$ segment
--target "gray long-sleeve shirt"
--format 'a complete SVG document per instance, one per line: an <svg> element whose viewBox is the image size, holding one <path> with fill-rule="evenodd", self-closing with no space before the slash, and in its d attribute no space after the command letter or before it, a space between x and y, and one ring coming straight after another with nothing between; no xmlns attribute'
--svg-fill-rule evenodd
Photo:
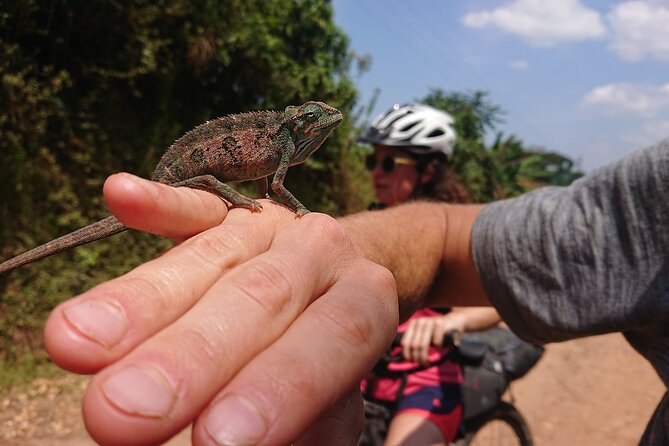
<svg viewBox="0 0 669 446"><path fill-rule="evenodd" d="M652 147L635 152L618 162L598 170L564 188L544 188L513 199L501 201L487 206L477 218L473 231L472 249L477 270L491 302L509 325L519 336L536 343L546 343L611 332L623 332L632 346L651 362L665 384L669 387L669 139ZM669 445L669 397L665 394L642 439L641 444Z"/></svg>

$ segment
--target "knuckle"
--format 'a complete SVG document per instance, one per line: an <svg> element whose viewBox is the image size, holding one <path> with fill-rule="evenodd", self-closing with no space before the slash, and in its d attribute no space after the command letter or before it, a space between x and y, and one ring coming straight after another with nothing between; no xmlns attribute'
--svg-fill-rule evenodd
<svg viewBox="0 0 669 446"><path fill-rule="evenodd" d="M246 265L240 272L242 277L238 277L235 283L236 289L246 298L271 315L279 314L285 311L287 306L292 302L293 292L293 286L282 268L268 261L259 261Z"/></svg>
<svg viewBox="0 0 669 446"><path fill-rule="evenodd" d="M214 258L227 251L232 247L242 244L233 235L228 233L223 237L221 231L211 230L190 239L182 244L191 250L206 258Z"/></svg>
<svg viewBox="0 0 669 446"><path fill-rule="evenodd" d="M148 309L152 309L152 313L167 311L170 309L168 305L169 299L165 298L169 296L169 289L161 274L154 274L150 278L143 274L129 274L113 283L113 287L109 292L114 295L119 296L119 298L125 300L125 296L132 296L133 306Z"/></svg>
<svg viewBox="0 0 669 446"><path fill-rule="evenodd" d="M264 363L262 368L254 369L253 384L245 388L245 396L257 403L271 421L281 417L284 410L294 404L295 399L301 395L310 395L312 399L322 397L323 387L323 381L314 378L315 375L308 365L296 368L293 372L287 374L285 370L285 363L281 362ZM299 363L303 358L296 354L292 356L294 352L286 351L285 354L289 361L293 359L292 363Z"/></svg>
<svg viewBox="0 0 669 446"><path fill-rule="evenodd" d="M239 229L240 232L232 231L224 232L215 228L190 239L180 245L189 250L190 255L196 258L197 263L204 264L211 264L228 265L239 261L240 254L244 252L248 244L243 229Z"/></svg>
<svg viewBox="0 0 669 446"><path fill-rule="evenodd" d="M360 300L360 308L349 309L349 323L354 324L351 328L353 334L357 336L358 340L364 338L366 343L380 341L382 345L395 334L399 323L399 310L396 283L393 275L387 268L367 260L360 258L359 262L354 263L350 271L356 275L356 280L362 284L367 298ZM410 348L413 344L413 340L420 328L418 321L414 320L410 322L404 338L405 345ZM364 318L367 314L373 315L370 321Z"/></svg>
<svg viewBox="0 0 669 446"><path fill-rule="evenodd" d="M215 364L220 362L220 358L225 354L222 343L219 336L213 336L215 321L208 321L211 323L207 328L206 334L198 327L188 327L180 331L178 341L176 339L174 344L184 345L188 346L188 359L187 364L197 368L211 364ZM227 368L224 364L220 366L223 369Z"/></svg>
<svg viewBox="0 0 669 446"><path fill-rule="evenodd" d="M392 273L386 268L370 261L365 261L367 264L365 270L365 274L371 286L378 290L380 294L388 298L396 301L397 297L397 288L395 279Z"/></svg>
<svg viewBox="0 0 669 446"><path fill-rule="evenodd" d="M345 308L341 305L337 304L332 304L328 311L321 314L323 319L321 325L324 329L329 330L336 336L350 347L358 349L362 346L369 345L375 333L375 323L369 318L365 316L365 312L358 311L354 308Z"/></svg>
<svg viewBox="0 0 669 446"><path fill-rule="evenodd" d="M349 239L343 227L334 218L324 214L316 213L311 213L304 216L301 221L306 225L305 232L308 236L314 237L321 242L329 245L351 247Z"/></svg>

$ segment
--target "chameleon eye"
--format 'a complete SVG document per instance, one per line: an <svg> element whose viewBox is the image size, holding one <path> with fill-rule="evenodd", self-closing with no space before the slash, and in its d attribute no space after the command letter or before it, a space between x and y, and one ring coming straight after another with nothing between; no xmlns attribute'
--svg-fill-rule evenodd
<svg viewBox="0 0 669 446"><path fill-rule="evenodd" d="M315 112L307 112L305 115L305 120L309 122L314 122L317 120L317 116Z"/></svg>

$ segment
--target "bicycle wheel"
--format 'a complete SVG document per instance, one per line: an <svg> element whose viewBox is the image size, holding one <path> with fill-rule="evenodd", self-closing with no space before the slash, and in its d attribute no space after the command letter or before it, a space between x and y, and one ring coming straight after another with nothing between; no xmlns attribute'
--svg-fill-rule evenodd
<svg viewBox="0 0 669 446"><path fill-rule="evenodd" d="M511 404L505 402L501 402L490 415L484 417L483 421L470 426L472 430L465 433L464 439L455 444L459 446L533 446L530 430L525 420L518 410Z"/></svg>

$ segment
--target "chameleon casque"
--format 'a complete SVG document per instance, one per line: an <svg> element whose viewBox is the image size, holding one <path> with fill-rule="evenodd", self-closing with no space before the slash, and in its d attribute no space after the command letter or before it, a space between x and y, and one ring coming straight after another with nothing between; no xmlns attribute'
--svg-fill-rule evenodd
<svg viewBox="0 0 669 446"><path fill-rule="evenodd" d="M260 212L262 207L259 202L245 196L228 186L225 182L254 180L258 181L261 195L267 197L269 176L273 174L272 189L284 203L300 217L309 212L284 186L283 182L289 166L300 164L316 151L343 119L343 115L336 109L322 102L309 101L299 106L287 106L283 112L273 111L261 111L228 115L203 123L176 140L166 151L159 162L151 178L155 181L177 187L188 187L208 191L228 201L235 207L246 208L254 212ZM0 274L62 251L117 234L128 229L112 215L104 219L41 245L0 264Z"/></svg>

